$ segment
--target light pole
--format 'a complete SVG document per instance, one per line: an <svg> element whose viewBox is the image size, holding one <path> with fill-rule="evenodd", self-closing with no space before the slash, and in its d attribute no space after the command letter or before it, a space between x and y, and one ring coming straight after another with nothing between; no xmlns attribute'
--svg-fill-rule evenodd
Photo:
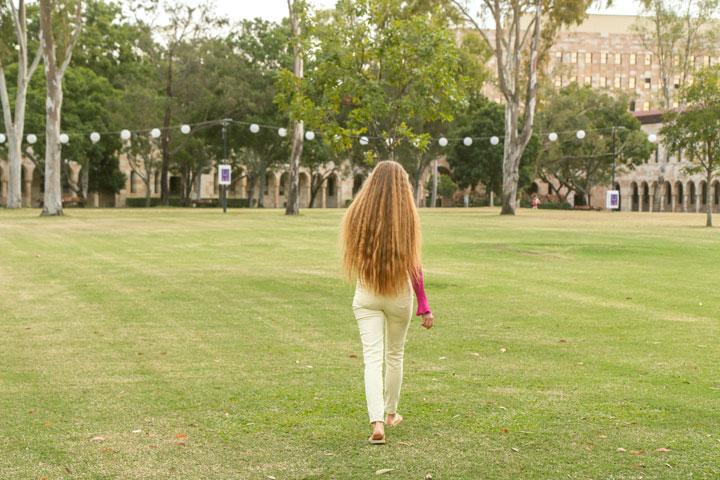
<svg viewBox="0 0 720 480"><path fill-rule="evenodd" d="M223 161L222 160L223 165L227 165L227 125L228 121L225 119L222 124L222 132L224 152ZM222 199L223 213L226 213L227 209L227 187L225 183L222 183Z"/></svg>

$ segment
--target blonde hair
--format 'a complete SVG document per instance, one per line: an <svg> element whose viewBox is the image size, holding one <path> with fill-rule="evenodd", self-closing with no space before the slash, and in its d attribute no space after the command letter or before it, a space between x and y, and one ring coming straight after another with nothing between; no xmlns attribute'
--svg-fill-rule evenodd
<svg viewBox="0 0 720 480"><path fill-rule="evenodd" d="M379 295L394 296L407 288L408 276L414 277L418 274L421 264L421 237L419 217L414 202L412 189L405 171L401 165L393 161L381 161L375 168L350 206L344 217L342 228L341 243L344 248L343 269L350 281L359 280L364 287Z"/></svg>

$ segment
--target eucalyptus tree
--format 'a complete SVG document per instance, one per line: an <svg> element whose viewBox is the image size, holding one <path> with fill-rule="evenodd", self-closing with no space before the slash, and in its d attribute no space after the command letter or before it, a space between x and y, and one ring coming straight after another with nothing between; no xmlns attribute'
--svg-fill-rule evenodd
<svg viewBox="0 0 720 480"><path fill-rule="evenodd" d="M83 24L82 15L82 0L69 1L61 4L48 0L40 0L40 34L46 81L46 109L45 187L42 216L59 216L63 214L62 209L61 128L61 119L63 95L62 81L72 58L73 50L78 41ZM58 57L56 50L59 45L64 51L62 57Z"/></svg>
<svg viewBox="0 0 720 480"><path fill-rule="evenodd" d="M563 26L581 23L586 17L588 8L593 4L593 0L452 0L467 22L479 33L493 53L497 71L497 85L505 100L505 132L503 158L502 214L515 214L521 158L532 136L535 122L536 107L539 84L540 67L555 39L557 31Z"/></svg>
<svg viewBox="0 0 720 480"><path fill-rule="evenodd" d="M0 5L0 20L2 29L6 31L13 30L15 43L6 42L11 35L3 35L3 41L0 45L0 100L2 107L3 121L7 138L8 168L8 183L7 198L4 203L6 208L16 209L22 207L21 178L22 145L24 133L27 91L34 73L42 57L42 49L39 43L28 41L28 11L24 0L19 0L15 6L15 0L11 0ZM16 70L16 89L14 93L14 106L11 102L6 79L6 65L13 63Z"/></svg>
<svg viewBox="0 0 720 480"><path fill-rule="evenodd" d="M447 27L447 17L434 9L418 12L402 0L340 0L333 11L315 22L313 60L301 81L287 69L280 74L277 101L293 120L303 119L307 127L321 131L323 139L332 139L331 146L341 152L351 149L359 137L364 137L365 157L368 164L380 159L396 159L397 149L411 145L424 150L429 144L430 135L413 129L412 122L451 121L453 113L465 105L465 83L459 72L459 55L453 34Z"/></svg>
<svg viewBox="0 0 720 480"><path fill-rule="evenodd" d="M706 227L712 226L712 196L711 189L712 181L720 176L720 122L720 66L713 66L699 72L691 85L687 85L682 89L680 98L688 107L680 112L671 112L666 116L667 122L661 131L664 141L672 152L683 152L684 157L690 162L684 169L687 174L702 174L706 182L705 201L707 209Z"/></svg>

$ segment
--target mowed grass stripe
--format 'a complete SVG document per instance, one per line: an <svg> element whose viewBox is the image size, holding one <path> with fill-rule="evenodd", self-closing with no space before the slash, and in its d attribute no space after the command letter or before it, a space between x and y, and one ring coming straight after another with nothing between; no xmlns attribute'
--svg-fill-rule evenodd
<svg viewBox="0 0 720 480"><path fill-rule="evenodd" d="M337 237L343 210L305 211L298 218L285 218L280 211L136 210L68 210L66 218L40 219L34 211L0 212L0 419L0 478L61 478L69 467L78 478L372 478L378 468L396 468L387 476L403 478L557 478L637 478L638 472L657 478L718 476L720 444L717 440L720 374L717 364L720 308L716 299L717 231L702 228L702 215L521 211L517 217L499 217L496 209L422 210L426 286L439 326L427 333L414 323L409 335L401 410L408 420L389 432L389 446L379 449L365 445L368 431L363 392L361 350L350 306L354 288L341 280Z"/></svg>

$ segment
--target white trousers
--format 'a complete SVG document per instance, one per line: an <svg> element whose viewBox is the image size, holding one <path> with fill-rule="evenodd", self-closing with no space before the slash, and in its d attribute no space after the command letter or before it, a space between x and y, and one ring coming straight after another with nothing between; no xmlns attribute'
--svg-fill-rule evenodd
<svg viewBox="0 0 720 480"><path fill-rule="evenodd" d="M395 297L379 296L365 290L358 284L353 301L353 309L358 325L363 348L365 391L370 422L384 421L384 413L395 414L398 406L403 374L403 361L405 340L412 316L413 294L408 282L408 289ZM383 363L383 345L385 350L385 369L384 390L382 373Z"/></svg>

